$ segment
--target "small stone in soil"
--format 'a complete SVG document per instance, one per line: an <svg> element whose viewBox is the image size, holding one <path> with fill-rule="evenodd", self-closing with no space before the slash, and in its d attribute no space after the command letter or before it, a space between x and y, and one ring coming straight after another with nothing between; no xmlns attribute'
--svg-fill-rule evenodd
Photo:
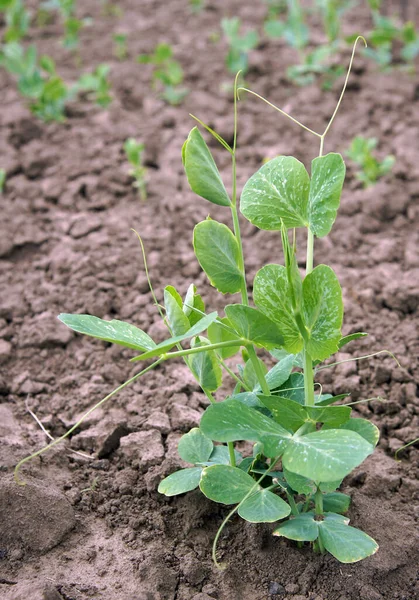
<svg viewBox="0 0 419 600"><path fill-rule="evenodd" d="M271 596L276 596L276 597L280 596L284 596L286 593L284 586L277 582L270 582L269 586L268 591Z"/></svg>

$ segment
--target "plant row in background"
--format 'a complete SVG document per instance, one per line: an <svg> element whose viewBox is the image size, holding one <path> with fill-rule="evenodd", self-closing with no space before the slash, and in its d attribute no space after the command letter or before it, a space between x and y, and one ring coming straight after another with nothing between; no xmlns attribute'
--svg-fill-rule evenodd
<svg viewBox="0 0 419 600"><path fill-rule="evenodd" d="M63 436L19 463L15 472L17 482L20 466L63 440L78 428L85 417L119 391L165 361L182 358L209 400L198 429L194 428L179 440L179 456L191 466L170 475L159 484L159 492L171 497L198 488L213 501L233 506L220 528L214 541L213 558L218 565L216 543L225 524L235 513L251 523L275 523L273 534L311 545L318 552L328 551L341 562L352 563L374 554L379 546L369 535L349 525L350 496L338 491L343 479L373 452L380 436L377 427L364 418L353 417L349 394L330 395L315 381L318 372L340 363L324 363L349 343L368 334L360 332L342 336L343 311L342 290L332 267L321 264L314 267L314 241L329 234L337 215L346 169L341 154L324 153L324 143L342 99L349 73L337 107L324 132L320 134L293 120L319 139L319 156L312 161L310 176L302 163L292 156L279 156L265 163L246 183L241 194L240 211L250 223L262 230L276 231L283 250L284 264L267 264L259 269L250 287L247 279L240 229L236 174L237 120L237 76L234 88L234 132L232 145L206 125L202 124L230 155L233 178L230 194L225 187L211 152L197 126L192 129L182 149L182 159L189 184L195 193L211 203L225 208L234 228L209 217L194 227L193 240L194 254L212 286L225 297L240 293L240 301L226 302L223 316L206 310L204 301L193 283L183 298L171 284L165 287L161 306L150 284L153 300L168 330L168 338L160 344L132 324L116 320L108 321L90 315L60 314L60 321L77 332L129 348L140 354L130 360L149 364L103 399ZM304 278L298 268L295 229L303 228L307 235L307 256ZM216 395L227 376L232 384L230 394L217 400ZM131 140L126 146L134 164L141 150ZM248 442L239 452L235 444L239 442ZM268 370L266 358L275 365ZM252 287L252 305L248 289Z"/></svg>
<svg viewBox="0 0 419 600"><path fill-rule="evenodd" d="M75 0L47 0L41 4L36 15L32 15L22 0L0 0L0 9L3 13L6 25L1 53L1 65L19 78L19 89L23 96L29 98L31 111L44 120L63 120L66 104L73 99L80 87L94 92L98 105L107 106L111 100L107 78L109 67L101 64L93 73L81 77L79 86L69 86L57 75L53 58L46 57L36 60L36 49L32 46L29 51L21 45L33 19L40 26L44 26L58 16L63 27L62 45L68 49L75 50L79 44L79 33L82 28L91 24L91 19L77 19ZM323 88L330 89L338 77L342 76L342 69L336 60L341 50L356 37L345 39L342 34L340 24L345 11L357 4L354 0L312 0L308 7L299 0L263 0L267 7L267 13L262 32L269 38L283 40L296 51L299 62L286 70L289 79L299 85L307 85L320 76ZM412 22L401 24L400 20L380 15L380 0L369 0L373 27L368 37L371 46L365 50L366 55L375 61L381 68L388 69L398 64L413 70L413 63L419 52L419 37ZM183 84L183 70L179 62L174 59L171 46L166 43L159 43L152 53L139 55L138 62L152 65L152 85L164 101L177 106L189 92ZM239 69L245 75L249 67L249 52L259 44L260 34L254 29L244 31L239 17L223 18L220 27L227 47L226 66L230 73L235 74ZM115 55L120 61L128 58L128 36L124 33L114 33L113 38ZM309 24L314 18L321 21L327 43L314 47ZM110 2L102 2L104 14L120 15ZM197 12L204 7L204 1L191 2L191 8ZM215 43L220 37L216 33L212 37Z"/></svg>

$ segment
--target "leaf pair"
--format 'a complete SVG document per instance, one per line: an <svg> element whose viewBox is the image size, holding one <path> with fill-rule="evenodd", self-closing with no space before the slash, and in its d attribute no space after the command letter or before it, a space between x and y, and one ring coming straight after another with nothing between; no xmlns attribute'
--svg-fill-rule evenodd
<svg viewBox="0 0 419 600"><path fill-rule="evenodd" d="M279 156L267 162L248 180L243 189L241 197L241 213L254 225L265 230L280 230L283 222L286 228L308 227L317 238L329 234L336 217L345 175L345 165L340 154L330 153L313 160L311 180L303 164L292 156Z"/></svg>
<svg viewBox="0 0 419 600"><path fill-rule="evenodd" d="M199 428L194 428L180 439L178 446L178 451L180 456L183 460L196 466L180 470L173 473L161 481L157 490L167 496L172 496L188 492L198 487L204 467L208 465L222 464L229 465L229 452L226 446L214 446L213 442L203 434ZM240 453L235 453L237 461L241 459Z"/></svg>
<svg viewBox="0 0 419 600"><path fill-rule="evenodd" d="M269 417L233 398L224 402L209 406L201 418L201 430L207 437L222 442L229 442L243 440L259 442L263 443L263 453L270 458L282 455L283 466L292 472L318 482L330 482L342 479L364 460L373 450L373 446L357 433L351 430L335 429L316 431L303 435L293 435L282 426Z"/></svg>
<svg viewBox="0 0 419 600"><path fill-rule="evenodd" d="M343 317L343 305L341 288L338 280L332 269L325 265L319 265L303 279L301 291L300 307L296 311L291 300L293 296L286 267L280 265L270 264L259 270L255 277L253 293L256 306L268 317L280 327L284 339L283 346L288 353L296 354L302 350L305 342L305 347L313 360L323 360L332 354L338 351Z"/></svg>
<svg viewBox="0 0 419 600"><path fill-rule="evenodd" d="M377 543L369 536L363 532L348 525L349 520L341 515L331 512L326 512L321 520L317 520L314 512L308 512L289 519L283 523L274 531L274 535L281 536L298 541L308 541L313 542L319 538L324 548L342 563L354 563L375 553L378 549Z"/></svg>
<svg viewBox="0 0 419 600"><path fill-rule="evenodd" d="M238 513L242 518L253 523L272 522L282 519L289 515L291 511L290 506L281 498L270 490L261 487L249 474L245 473L242 469L224 465L217 465L204 469L200 483L200 490L211 500L225 504L239 504Z"/></svg>

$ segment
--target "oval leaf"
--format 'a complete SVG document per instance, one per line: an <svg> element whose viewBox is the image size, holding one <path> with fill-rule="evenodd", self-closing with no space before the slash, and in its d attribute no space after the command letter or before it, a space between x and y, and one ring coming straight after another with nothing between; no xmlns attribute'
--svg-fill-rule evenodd
<svg viewBox="0 0 419 600"><path fill-rule="evenodd" d="M175 336L182 335L190 329L190 324L188 319L183 310L183 304L182 299L176 290L173 286L167 286L164 290L164 301L166 312L167 321L173 335Z"/></svg>
<svg viewBox="0 0 419 600"><path fill-rule="evenodd" d="M237 513L245 520L253 523L274 522L287 517L291 511L290 506L280 497L267 489L260 488L250 495L240 506Z"/></svg>
<svg viewBox="0 0 419 600"><path fill-rule="evenodd" d="M336 153L330 153L312 160L312 168L309 199L309 207L308 211L309 219L309 226L314 235L318 237L323 237L329 233L335 221L340 202L340 198L345 177L346 168L342 156Z"/></svg>
<svg viewBox="0 0 419 600"><path fill-rule="evenodd" d="M302 310L304 323L309 333L309 339L306 346L308 352L313 360L323 360L338 351L338 345L341 338L341 329L343 318L343 305L341 288L338 280L332 269L325 265L319 265L309 274L305 278L303 282L303 306Z"/></svg>
<svg viewBox="0 0 419 600"><path fill-rule="evenodd" d="M216 221L211 220L207 220L198 224L194 229L193 243L196 256L202 268L205 272L209 279L211 284L223 293L235 293L241 290L243 280L243 276L239 266L239 257L240 255L238 243L232 231L225 225Z"/></svg>
<svg viewBox="0 0 419 600"><path fill-rule="evenodd" d="M308 202L310 182L308 174L303 164L292 156L279 156L267 162L248 180L242 191L240 207L243 215L254 225L261 229L268 230L280 230L282 221L287 228L301 227L308 225Z"/></svg>
<svg viewBox="0 0 419 600"><path fill-rule="evenodd" d="M182 149L182 158L185 170L191 189L198 195L215 204L225 206L230 206L231 202L221 178L220 174L214 160L208 147L197 127L193 127Z"/></svg>
<svg viewBox="0 0 419 600"><path fill-rule="evenodd" d="M241 337L258 346L268 348L277 347L283 344L284 339L277 325L270 319L261 312L251 307L238 304L225 306L225 312L229 320L233 327Z"/></svg>
<svg viewBox="0 0 419 600"><path fill-rule="evenodd" d="M340 429L349 430L353 431L357 433L368 442L374 446L376 446L379 440L380 432L378 428L372 423L366 419L362 418L351 418L338 428Z"/></svg>
<svg viewBox="0 0 419 600"><path fill-rule="evenodd" d="M280 329L284 339L283 346L288 353L296 354L302 350L303 346L303 340L296 323L294 319L292 306L290 300L290 292L286 268L280 265L270 264L259 270L255 277L254 282L253 294L255 305L270 319L275 322Z"/></svg>
<svg viewBox="0 0 419 600"><path fill-rule="evenodd" d="M99 339L124 346L133 349L143 351L150 350L156 347L155 343L145 332L131 324L116 320L107 321L94 316L75 314L67 314L63 313L58 316L58 319L74 331Z"/></svg>
<svg viewBox="0 0 419 600"><path fill-rule="evenodd" d="M209 351L196 354L192 354L189 359L189 366L203 390L210 392L214 392L222 385L222 371L214 351ZM201 347L205 347L205 343L200 342L192 344L194 348L201 346Z"/></svg>
<svg viewBox="0 0 419 600"><path fill-rule="evenodd" d="M181 458L185 461L194 464L207 462L213 451L213 442L201 432L199 428L194 428L180 438L178 446L178 452Z"/></svg>
<svg viewBox="0 0 419 600"><path fill-rule="evenodd" d="M323 495L323 507L324 511L343 514L347 512L350 506L351 498L349 495L339 492L331 492Z"/></svg>
<svg viewBox="0 0 419 600"><path fill-rule="evenodd" d="M343 563L353 563L363 559L375 553L378 549L378 545L370 536L359 530L337 520L326 518L323 522L318 522L319 534L325 548L329 552L338 560Z"/></svg>
<svg viewBox="0 0 419 600"><path fill-rule="evenodd" d="M304 513L291 518L284 523L280 524L279 527L274 530L273 535L285 537L292 540L299 541L315 541L317 538L319 533L318 528L318 523L314 518L314 513Z"/></svg>
<svg viewBox="0 0 419 600"><path fill-rule="evenodd" d="M326 482L344 478L369 455L373 452L373 446L367 442L355 432L338 429L332 429L313 432L300 437L294 436L284 452L283 465L288 470L316 481Z"/></svg>
<svg viewBox="0 0 419 600"><path fill-rule="evenodd" d="M202 471L202 467L196 467L192 468L187 468L173 473L161 481L158 487L158 492L166 495L167 496L172 496L184 493L192 490L198 487Z"/></svg>
<svg viewBox="0 0 419 600"><path fill-rule="evenodd" d="M212 344L228 341L233 341L239 338L237 334L232 330L230 321L226 318L222 318L213 323L208 329L208 337ZM236 354L240 350L241 342L239 345L235 346L217 349L216 352L222 359L226 359ZM219 325L221 321L223 325Z"/></svg>
<svg viewBox="0 0 419 600"><path fill-rule="evenodd" d="M262 442L264 446L264 453L269 457L278 456L285 448L291 437L290 433L271 419L235 399L231 399L224 402L210 405L203 414L200 425L202 431L208 437L216 441L225 442L244 440Z"/></svg>
<svg viewBox="0 0 419 600"><path fill-rule="evenodd" d="M256 484L252 477L239 468L233 467L226 465L215 465L204 469L201 477L200 486L201 491L211 500L225 504L236 504L242 501L243 499Z"/></svg>

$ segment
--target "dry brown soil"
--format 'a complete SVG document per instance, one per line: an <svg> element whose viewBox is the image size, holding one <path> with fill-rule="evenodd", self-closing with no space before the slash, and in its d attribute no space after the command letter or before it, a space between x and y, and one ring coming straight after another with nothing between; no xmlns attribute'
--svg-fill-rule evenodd
<svg viewBox="0 0 419 600"><path fill-rule="evenodd" d="M417 582L418 450L411 446L396 463L393 451L418 435L419 181L419 87L415 78L396 70L384 75L359 57L343 105L326 143L326 151L343 152L356 134L379 137L381 154L394 153L397 163L392 173L366 191L357 181L350 163L339 216L330 237L316 242L315 261L332 265L341 280L346 304L345 333L362 330L371 335L347 348L352 356L389 349L399 357L402 370L386 355L326 370L321 378L326 392L351 391L353 400L381 396L387 400L356 405L356 413L372 419L382 432L377 452L344 481L343 489L352 496L351 521L379 540L380 552L359 564L345 565L270 535L271 526L256 526L234 519L223 533L219 553L228 566L224 572L216 571L210 560L211 542L226 511L195 492L169 500L155 492L160 479L180 466L175 447L181 433L197 423L207 401L181 363L166 363L95 412L72 439L24 468L25 489L11 482L15 461L44 445L47 439L28 411L28 406L56 438L86 410L137 370L128 360L132 352L71 334L55 317L61 311L127 319L160 340L165 335L147 288L138 242L129 228L134 227L144 236L153 282L160 300L165 284L176 285L183 294L193 280L213 310L223 305L200 271L191 246L192 226L208 214L228 222L226 212L194 197L187 184L180 160L181 146L192 124L188 112L201 116L229 140L232 132L232 101L219 87L228 80L223 62L225 45L211 40L222 16L239 14L247 26L261 25L265 9L262 2L209 0L201 14L191 15L187 0L122 0L122 18L103 17L99 1L83 1L80 16L92 16L94 24L82 32L79 58L59 47L59 22L40 30L34 27L29 37L57 59L60 73L69 81L103 61L112 65L113 103L104 111L82 98L70 106L65 124L43 124L31 116L17 93L13 79L1 70L1 166L8 170L5 194L1 197L0 246L0 596L6 600L251 600L418 600ZM248 83L313 128L323 129L337 101L340 84L331 92L292 86L284 76L286 65L295 61L295 54L280 41L262 43L252 54ZM252 98L240 102L239 173L240 187L266 157L289 153L308 164L317 152L317 141ZM151 51L157 41L168 41L183 65L190 94L180 108L164 105L150 90L150 71L133 60L138 53ZM263 263L281 260L279 237L242 224L249 280ZM146 142L149 198L142 203L132 187L121 143L131 135ZM129 33L129 59L119 63L112 55L111 34L116 31ZM210 141L227 184L231 181L228 155ZM369 26L362 12L354 11L346 24L349 33ZM89 460L73 453L73 449L92 456Z"/></svg>

